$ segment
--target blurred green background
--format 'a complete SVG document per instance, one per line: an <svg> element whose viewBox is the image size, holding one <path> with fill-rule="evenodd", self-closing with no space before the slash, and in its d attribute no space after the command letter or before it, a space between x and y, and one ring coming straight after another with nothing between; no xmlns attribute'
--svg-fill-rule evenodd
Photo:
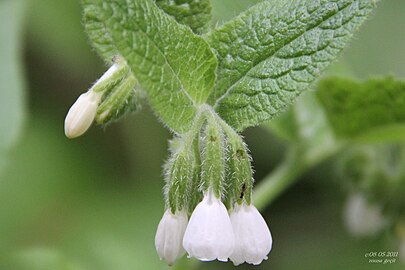
<svg viewBox="0 0 405 270"><path fill-rule="evenodd" d="M148 108L104 129L95 126L83 137L73 140L65 138L63 128L64 118L70 106L80 93L84 92L103 72L106 68L89 45L81 23L81 8L78 0L0 0L0 251L0 270L94 270L167 269L166 265L158 259L154 247L154 233L163 212L163 203L161 166L167 154L167 141L171 136L159 123ZM329 161L302 177L301 181L278 198L264 213L273 235L273 249L268 260L258 267L243 265L238 269L340 269L405 269L400 262L390 265L370 265L363 255L371 251L397 251L397 242L389 237L362 240L351 237L343 227L342 211L345 194L332 180ZM405 79L405 0L385 0L380 3L375 15L363 28L340 59L349 69L344 71L358 78L391 74ZM272 170L281 159L285 147L282 142L263 128L248 129L244 134L253 156L257 182ZM255 2L250 0L212 0L214 18L217 24L229 19ZM232 269L233 265L214 262L198 264L196 269Z"/></svg>

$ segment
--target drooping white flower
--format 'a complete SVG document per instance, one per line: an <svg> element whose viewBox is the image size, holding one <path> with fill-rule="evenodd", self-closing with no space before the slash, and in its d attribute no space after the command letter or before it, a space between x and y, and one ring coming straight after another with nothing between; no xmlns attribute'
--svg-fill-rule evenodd
<svg viewBox="0 0 405 270"><path fill-rule="evenodd" d="M370 204L362 193L357 193L350 196L347 201L344 216L345 223L347 228L349 232L355 236L364 237L368 236L372 236L378 233L387 223L387 221L382 214L382 208L378 205L374 205Z"/></svg>
<svg viewBox="0 0 405 270"><path fill-rule="evenodd" d="M227 261L234 249L235 243L235 238L229 216L226 207L213 193L210 189L204 196L203 200L198 204L193 213L188 224L183 241L183 245L190 257L194 257L202 261L211 261L217 259L220 261Z"/></svg>
<svg viewBox="0 0 405 270"><path fill-rule="evenodd" d="M272 237L269 229L264 219L257 209L252 205L247 205L244 203L241 205L236 205L230 215L230 217L235 236L235 248L233 253L230 257L231 261L236 265L246 262L250 264L259 265L264 259L265 261L272 247Z"/></svg>
<svg viewBox="0 0 405 270"><path fill-rule="evenodd" d="M79 97L70 109L65 119L65 133L68 138L74 138L79 136L86 132L93 122L96 114L98 105L100 101L101 97L99 93L96 93L91 90L89 91L79 96Z"/></svg>
<svg viewBox="0 0 405 270"><path fill-rule="evenodd" d="M166 210L158 226L155 238L155 246L160 259L165 260L169 265L173 265L177 259L181 258L185 253L185 251L182 245L183 238L187 225L188 221L188 217L186 211L180 211L173 214L170 210Z"/></svg>

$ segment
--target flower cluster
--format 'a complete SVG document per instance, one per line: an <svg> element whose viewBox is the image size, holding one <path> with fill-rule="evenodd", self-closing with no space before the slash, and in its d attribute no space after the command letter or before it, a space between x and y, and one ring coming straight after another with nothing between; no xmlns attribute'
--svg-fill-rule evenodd
<svg viewBox="0 0 405 270"><path fill-rule="evenodd" d="M272 246L272 239L270 231L264 219L251 202L251 197L253 182L250 156L241 137L230 127L209 107L204 107L196 118L194 124L189 133L172 141L171 147L172 155L165 166L166 176L166 210L160 223L156 234L155 243L158 255L170 265L187 252L188 256L203 261L219 260L225 262L230 260L236 265L247 263L257 265L267 258Z"/></svg>
<svg viewBox="0 0 405 270"><path fill-rule="evenodd" d="M237 266L245 262L251 264L257 265L267 258L272 246L272 239L270 231L265 221L259 212L252 204L248 205L244 203L240 205L236 204L229 214L224 204L209 190L204 196L203 200L198 204L188 222L186 212L183 211L173 214L167 209L159 224L155 240L156 249L160 258L166 260L169 265L174 264L177 259L182 257L187 252L189 256L202 261L208 261L217 260L225 262L229 259Z"/></svg>
<svg viewBox="0 0 405 270"><path fill-rule="evenodd" d="M156 233L155 244L159 257L171 265L187 252L189 257L193 257L203 261L217 260L226 262L230 259L236 265L244 263L259 264L266 259L272 245L272 237L264 219L252 203L252 195L253 181L250 154L240 135L219 117L210 105L202 105L197 114L189 131L184 134L179 134L171 141L171 155L165 166L166 185L165 189L166 209ZM136 81L125 61L121 57L116 57L112 66L94 85L89 91L81 95L70 109L65 120L65 132L67 137L74 138L84 134L94 121L100 124L106 124L118 118L126 112L135 96Z"/></svg>

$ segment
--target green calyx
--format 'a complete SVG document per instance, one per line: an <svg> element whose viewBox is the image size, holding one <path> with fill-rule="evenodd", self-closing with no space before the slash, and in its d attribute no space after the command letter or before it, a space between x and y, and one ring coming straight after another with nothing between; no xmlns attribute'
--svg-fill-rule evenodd
<svg viewBox="0 0 405 270"><path fill-rule="evenodd" d="M101 125L106 125L115 121L116 121L126 114L134 111L139 107L138 102L140 99L140 91L136 87L138 83L137 80L131 71L125 60L120 56L113 56L113 64L110 68L96 83L91 90L97 93L101 93L102 97L96 113L95 121Z"/></svg>
<svg viewBox="0 0 405 270"><path fill-rule="evenodd" d="M96 93L100 93L104 94L114 89L122 80L128 76L130 69L123 58L119 56L114 56L112 60L112 65L106 73L101 77L99 79L94 85L91 90Z"/></svg>
<svg viewBox="0 0 405 270"><path fill-rule="evenodd" d="M235 203L241 204L242 202L251 203L251 199L253 183L251 160L248 150L240 135L237 133L219 117L211 107L207 105L203 105L199 110L192 126L191 130L184 134L178 136L172 140L170 145L171 155L165 166L166 184L165 192L166 196L166 205L170 208L173 213L184 208L191 212L201 199L202 196L210 187L213 191L215 196L223 201L228 208L232 208Z"/></svg>
<svg viewBox="0 0 405 270"><path fill-rule="evenodd" d="M207 115L207 122L202 134L203 138L202 169L202 181L201 185L203 190L205 191L212 187L214 193L217 198L221 198L224 192L225 188L225 159L226 151L223 132L221 128L218 124L213 114L209 113Z"/></svg>
<svg viewBox="0 0 405 270"><path fill-rule="evenodd" d="M181 210L185 207L189 200L188 195L188 187L192 184L194 175L195 163L193 153L187 149L182 148L179 152L174 152L168 161L165 168L166 173L166 193L167 203L174 214L177 210Z"/></svg>
<svg viewBox="0 0 405 270"><path fill-rule="evenodd" d="M117 120L129 112L135 111L138 107L137 102L139 100L138 93L135 89L137 82L135 78L132 73L128 73L126 77L121 80L116 86L105 94L102 101L99 106L97 111L96 120L97 124L105 125Z"/></svg>
<svg viewBox="0 0 405 270"><path fill-rule="evenodd" d="M228 196L227 204L231 206L236 202L241 205L244 200L247 204L251 204L251 199L254 179L253 178L251 164L251 159L246 145L238 134L232 134L228 138L228 164L227 177L229 178L230 192L234 192Z"/></svg>

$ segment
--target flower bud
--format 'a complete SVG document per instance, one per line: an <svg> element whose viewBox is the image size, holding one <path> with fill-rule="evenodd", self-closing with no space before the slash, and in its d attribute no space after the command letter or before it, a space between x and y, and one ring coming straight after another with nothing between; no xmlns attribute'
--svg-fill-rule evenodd
<svg viewBox="0 0 405 270"><path fill-rule="evenodd" d="M183 239L183 246L188 253L190 257L194 257L202 261L211 261L217 259L220 261L227 261L234 249L235 243L235 239L232 227L228 213L223 203L219 199L215 197L211 188L210 188L204 196L203 200L199 203L192 214Z"/></svg>
<svg viewBox="0 0 405 270"><path fill-rule="evenodd" d="M113 64L98 80L89 91L81 95L69 110L65 120L65 133L68 138L74 138L84 134L91 125L95 119L100 123L104 124L108 121L115 120L126 112L134 107L132 101L135 95L133 91L136 81L135 77L131 74L130 69L122 57L116 56Z"/></svg>
<svg viewBox="0 0 405 270"><path fill-rule="evenodd" d="M266 260L269 253L272 247L272 237L269 229L264 219L257 209L251 204L250 206L244 203L241 205L236 205L230 215L231 222L235 236L235 247L234 251L230 257L231 261L236 265L242 264L244 262L251 264L258 265L264 260Z"/></svg>
<svg viewBox="0 0 405 270"><path fill-rule="evenodd" d="M74 138L79 136L86 132L93 122L95 117L98 105L100 101L101 95L90 90L89 91L79 96L79 97L70 109L66 117L65 122L65 133L68 138Z"/></svg>
<svg viewBox="0 0 405 270"><path fill-rule="evenodd" d="M169 265L173 265L177 259L181 258L185 253L185 251L182 245L183 236L188 222L186 211L181 211L174 214L169 210L166 210L158 226L155 238L155 246L160 259L165 260Z"/></svg>

